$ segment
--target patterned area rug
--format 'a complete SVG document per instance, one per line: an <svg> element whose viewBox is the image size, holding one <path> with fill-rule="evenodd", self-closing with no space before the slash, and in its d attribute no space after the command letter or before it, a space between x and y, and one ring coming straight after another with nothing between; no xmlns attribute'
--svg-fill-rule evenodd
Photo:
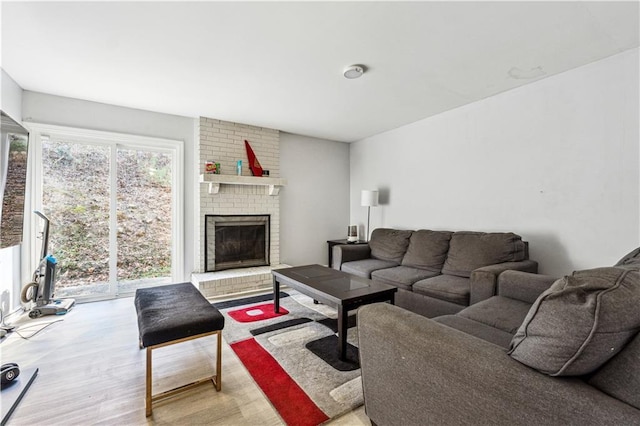
<svg viewBox="0 0 640 426"><path fill-rule="evenodd" d="M347 362L337 360L337 310L322 304L314 304L312 299L295 291L280 294L281 315L274 315L271 294L213 304L225 317L224 338L230 345L287 425L318 425L352 410L363 404L362 388L358 360L355 317L350 318L348 336Z"/></svg>

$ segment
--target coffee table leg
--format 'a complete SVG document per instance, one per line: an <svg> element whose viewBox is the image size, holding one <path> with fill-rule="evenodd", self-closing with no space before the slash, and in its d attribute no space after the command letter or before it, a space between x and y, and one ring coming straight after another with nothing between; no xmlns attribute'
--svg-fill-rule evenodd
<svg viewBox="0 0 640 426"><path fill-rule="evenodd" d="M274 311L275 313L279 313L279 289L280 285L275 276L273 276L273 283Z"/></svg>
<svg viewBox="0 0 640 426"><path fill-rule="evenodd" d="M339 360L346 361L347 340L348 318L348 311L344 309L344 307L340 305L338 308L338 346Z"/></svg>

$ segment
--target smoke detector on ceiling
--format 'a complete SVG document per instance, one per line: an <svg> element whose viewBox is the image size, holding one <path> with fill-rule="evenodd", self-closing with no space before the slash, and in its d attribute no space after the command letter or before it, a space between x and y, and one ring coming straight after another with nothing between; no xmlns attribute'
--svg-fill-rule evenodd
<svg viewBox="0 0 640 426"><path fill-rule="evenodd" d="M343 74L345 78L350 79L355 79L361 77L364 73L366 68L362 65L352 65L344 69Z"/></svg>
<svg viewBox="0 0 640 426"><path fill-rule="evenodd" d="M533 79L541 77L547 74L546 73L541 66L537 66L532 68L523 70L517 67L512 67L508 72L508 74L511 78L520 80L527 79Z"/></svg>

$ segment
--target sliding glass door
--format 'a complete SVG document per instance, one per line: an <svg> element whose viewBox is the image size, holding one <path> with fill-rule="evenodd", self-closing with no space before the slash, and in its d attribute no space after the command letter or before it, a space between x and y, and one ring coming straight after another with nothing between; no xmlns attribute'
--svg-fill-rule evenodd
<svg viewBox="0 0 640 426"><path fill-rule="evenodd" d="M154 285L171 282L172 201L173 191L171 183L173 173L170 153L147 150L117 148L117 193L116 214L117 230L116 273L119 293L132 291L142 286Z"/></svg>
<svg viewBox="0 0 640 426"><path fill-rule="evenodd" d="M51 221L49 250L58 262L56 296L92 299L108 298L131 293L140 287L165 284L178 280L181 275L181 204L177 188L181 188L182 145L178 142L71 129L36 126L35 143L39 156L35 161L37 168L35 190L39 195L34 203Z"/></svg>
<svg viewBox="0 0 640 426"><path fill-rule="evenodd" d="M42 140L42 160L40 166L42 174L42 202L41 211L50 219L50 232L49 251L58 260L56 290L56 295L60 297L95 296L111 295L112 291L109 278L110 262L110 205L111 191L110 150L109 146L88 144L47 137Z"/></svg>

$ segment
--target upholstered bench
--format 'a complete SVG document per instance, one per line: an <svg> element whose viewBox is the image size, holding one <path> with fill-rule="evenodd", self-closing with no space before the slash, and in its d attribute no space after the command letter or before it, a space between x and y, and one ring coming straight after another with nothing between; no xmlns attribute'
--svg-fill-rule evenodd
<svg viewBox="0 0 640 426"><path fill-rule="evenodd" d="M137 290L134 301L137 313L140 341L140 348L147 348L146 359L146 417L150 416L152 412L152 403L169 397L203 383L211 380L217 391L221 391L221 332L224 326L224 316L208 302L204 296L196 289L192 283L187 282ZM208 336L217 334L217 352L215 376L208 377L173 389L156 395L152 395L152 351L158 348L199 338Z"/></svg>

